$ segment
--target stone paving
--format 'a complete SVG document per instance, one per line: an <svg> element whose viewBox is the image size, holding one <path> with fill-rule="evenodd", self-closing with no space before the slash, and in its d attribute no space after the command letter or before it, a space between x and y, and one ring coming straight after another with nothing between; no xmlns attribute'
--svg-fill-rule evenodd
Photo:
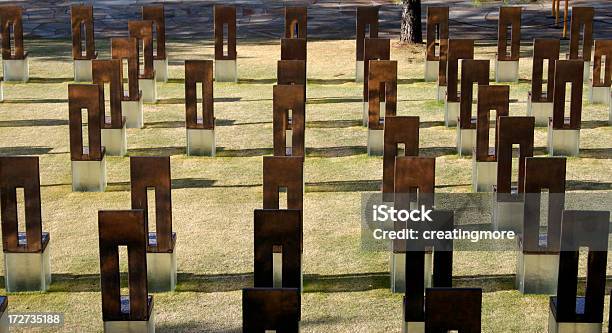
<svg viewBox="0 0 612 333"><path fill-rule="evenodd" d="M223 2L237 5L238 39L261 40L277 39L282 35L283 25L283 6L308 5L308 36L312 39L354 39L355 21L355 6L375 4L380 6L381 35L396 38L399 34L401 11L399 0L320 0L298 1L266 0L229 0ZM423 22L425 22L426 5L447 5L451 7L451 36L492 40L496 40L497 24L498 2L476 4L469 0L423 0ZM166 32L169 39L198 39L213 40L213 18L212 10L214 1L200 0L172 0L163 2L166 12ZM27 37L70 39L70 5L79 1L37 0L5 1L0 0L0 3L18 3L24 8L24 30ZM94 11L96 38L106 38L126 35L128 20L139 18L141 5L162 2L142 0L95 0ZM561 37L562 29L554 27L554 18L550 17L551 1L542 1L534 3L520 3L523 8L523 40L528 41L536 37ZM572 5L587 5L596 7L595 38L610 38L612 34L612 1L571 0ZM520 2L515 0L509 4Z"/></svg>

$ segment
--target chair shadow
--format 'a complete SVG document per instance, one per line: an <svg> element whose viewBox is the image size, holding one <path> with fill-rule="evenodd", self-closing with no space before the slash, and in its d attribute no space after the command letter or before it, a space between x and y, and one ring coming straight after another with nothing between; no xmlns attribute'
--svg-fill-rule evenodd
<svg viewBox="0 0 612 333"><path fill-rule="evenodd" d="M310 121L306 122L306 128L346 128L362 126L362 120L323 120L321 121Z"/></svg>
<svg viewBox="0 0 612 333"><path fill-rule="evenodd" d="M323 97L319 98L308 98L307 100L307 104L311 105L324 104L328 104L349 103L353 103L362 102L362 98L354 97Z"/></svg>
<svg viewBox="0 0 612 333"><path fill-rule="evenodd" d="M382 182L381 180L349 180L347 181L337 181L315 182L310 182L305 184L305 192L366 192L379 191L381 190Z"/></svg>
<svg viewBox="0 0 612 333"><path fill-rule="evenodd" d="M184 128L185 126L185 121L157 121L155 122L147 122L144 124L144 128Z"/></svg>
<svg viewBox="0 0 612 333"><path fill-rule="evenodd" d="M185 128L185 120L170 120L168 121L147 122L144 124L144 128ZM224 119L215 119L215 126L233 126L236 120Z"/></svg>
<svg viewBox="0 0 612 333"><path fill-rule="evenodd" d="M363 146L345 146L341 147L334 147L312 148L306 148L306 157L321 157L323 158L328 157L344 157L364 154L367 153L367 148Z"/></svg>
<svg viewBox="0 0 612 333"><path fill-rule="evenodd" d="M170 146L172 147L157 147L135 148L128 149L128 155L133 156L163 156L186 155L186 147ZM273 148L261 148L239 149L227 149L223 147L217 147L216 152L216 157L253 157L273 154Z"/></svg>
<svg viewBox="0 0 612 333"><path fill-rule="evenodd" d="M355 273L330 275L314 274L304 274L304 293L323 293L356 292L380 289L388 289L390 285L389 272L379 272ZM253 286L253 272L243 273L215 274L210 275L179 272L177 276L177 283L176 292L190 292L213 293L237 291ZM53 281L48 292L100 292L100 274L84 274L54 273ZM483 292L491 292L507 290L514 290L515 274L499 274L493 275L457 276L453 279L453 287L472 287L477 286L483 288ZM120 275L121 283L127 285L128 274L123 271ZM3 287L5 283L4 275L0 279L0 283ZM612 282L611 277L607 275L607 285Z"/></svg>
<svg viewBox="0 0 612 333"><path fill-rule="evenodd" d="M456 155L457 151L456 147L427 147L423 148L419 148L419 154L420 156L429 157L438 157L452 155Z"/></svg>
<svg viewBox="0 0 612 333"><path fill-rule="evenodd" d="M6 99L2 102L0 102L0 104L63 104L68 103L68 99Z"/></svg>
<svg viewBox="0 0 612 333"><path fill-rule="evenodd" d="M445 126L444 121L422 121L424 122L420 122L419 127L420 128L428 128Z"/></svg>
<svg viewBox="0 0 612 333"><path fill-rule="evenodd" d="M185 99L183 98L166 98L162 99L158 99L155 104L164 105L184 105L185 103ZM238 102L242 100L242 98L240 97L222 97L218 98L214 98L214 102L217 103ZM200 99L198 99L197 103L201 103L203 101Z"/></svg>
<svg viewBox="0 0 612 333"><path fill-rule="evenodd" d="M40 155L47 154L53 149L52 147L34 146L27 146L23 147L0 147L0 156L4 156L19 155L21 156L26 155Z"/></svg>
<svg viewBox="0 0 612 333"><path fill-rule="evenodd" d="M264 121L246 122L236 123L236 120L224 119L216 119L216 126L231 126L252 125L259 125L272 124L272 121Z"/></svg>
<svg viewBox="0 0 612 333"><path fill-rule="evenodd" d="M240 84L273 84L277 82L277 78L263 78L259 79L247 78L240 78L237 83Z"/></svg>
<svg viewBox="0 0 612 333"><path fill-rule="evenodd" d="M163 156L182 155L186 155L186 147L172 147L158 147L136 148L128 148L128 155L133 156Z"/></svg>
<svg viewBox="0 0 612 333"><path fill-rule="evenodd" d="M257 187L261 187L263 184L246 184L224 185L218 185L217 180L201 178L175 178L171 180L171 186L172 190L183 189L193 189L216 188L234 188ZM131 190L131 186L129 181L125 181L121 182L113 182L107 184L106 192L125 192ZM50 185L42 185L45 186L67 186L72 184L52 184Z"/></svg>
<svg viewBox="0 0 612 333"><path fill-rule="evenodd" d="M409 78L407 79L399 79L397 80L397 84L410 84L426 82L424 80L424 78Z"/></svg>
<svg viewBox="0 0 612 333"><path fill-rule="evenodd" d="M74 77L61 77L57 78L43 77L30 77L28 81L28 83L40 83L45 84L47 83L52 84L59 83L74 82Z"/></svg>
<svg viewBox="0 0 612 333"><path fill-rule="evenodd" d="M329 85L339 85L347 83L355 83L355 79L347 78L343 78L323 79L319 79L311 78L307 80L307 84Z"/></svg>
<svg viewBox="0 0 612 333"><path fill-rule="evenodd" d="M180 179L172 179L172 189L183 189L204 188L213 187L217 180L213 180L202 178L182 178Z"/></svg>
<svg viewBox="0 0 612 333"><path fill-rule="evenodd" d="M599 190L612 190L612 182L599 182L593 181L571 180L566 180L566 190L568 191L581 190L579 191L590 190L594 191Z"/></svg>
<svg viewBox="0 0 612 333"><path fill-rule="evenodd" d="M216 156L221 157L253 157L260 156L269 155L273 154L273 148L261 148L241 149L237 150L231 149L226 149L223 147L217 147Z"/></svg>
<svg viewBox="0 0 612 333"><path fill-rule="evenodd" d="M18 120L0 121L0 127L36 127L57 126L64 126L69 124L68 120L60 119L29 119L25 120Z"/></svg>
<svg viewBox="0 0 612 333"><path fill-rule="evenodd" d="M166 332L206 332L229 333L239 333L243 332L243 327L238 327L226 329L220 329L217 327L209 327L206 322L186 321L182 321L179 323L174 324L165 322L161 323L157 323L155 326L156 331L161 333Z"/></svg>
<svg viewBox="0 0 612 333"><path fill-rule="evenodd" d="M582 158L603 159L612 159L612 148L588 148L582 149L581 147L580 152L580 157Z"/></svg>
<svg viewBox="0 0 612 333"><path fill-rule="evenodd" d="M608 122L609 121L588 120L590 121L582 121L581 124L581 128L584 129L594 129L604 127L608 127L610 126Z"/></svg>

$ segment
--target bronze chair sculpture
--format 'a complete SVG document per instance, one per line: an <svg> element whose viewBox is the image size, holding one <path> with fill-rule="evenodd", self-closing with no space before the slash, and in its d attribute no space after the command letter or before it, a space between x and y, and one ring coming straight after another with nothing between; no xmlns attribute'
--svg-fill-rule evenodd
<svg viewBox="0 0 612 333"><path fill-rule="evenodd" d="M409 240L405 252L406 282L406 289L403 301L404 332L418 331L424 324L428 315L425 305L428 301L425 294L428 287L443 288L452 288L453 244L453 239L437 240L429 240L419 239L417 240ZM426 231L445 232L454 230L454 211L433 210L431 215L432 221L425 225L421 222L414 222L408 223L408 228L422 232Z"/></svg>
<svg viewBox="0 0 612 333"><path fill-rule="evenodd" d="M130 177L132 209L143 209L145 216L145 226L147 233L147 274L149 288L153 291L173 291L176 286L177 273L176 264L176 234L172 228L171 174L170 173L170 157L157 157L142 156L138 157L130 157ZM149 214L149 193L152 189L155 208L154 213ZM149 226L155 222L155 232L149 232ZM155 217L154 221L149 221L150 215Z"/></svg>
<svg viewBox="0 0 612 333"><path fill-rule="evenodd" d="M102 302L102 312L105 332L125 332L130 329L142 332L154 332L153 307L153 296L148 295L146 250L147 244L147 234L145 220L145 213L141 210L116 210L114 211L98 211L98 220L100 261L100 275ZM119 246L126 246L128 255L128 267L129 295L121 295L121 290L119 262Z"/></svg>
<svg viewBox="0 0 612 333"><path fill-rule="evenodd" d="M460 59L474 59L474 40L468 39L449 39L448 52L446 63L446 85L445 114L445 124L447 127L456 126L460 108L460 93L458 90L458 72Z"/></svg>
<svg viewBox="0 0 612 333"><path fill-rule="evenodd" d="M285 23L284 38L302 38L307 39L307 7L285 7Z"/></svg>
<svg viewBox="0 0 612 333"><path fill-rule="evenodd" d="M363 82L364 78L364 46L366 38L378 38L379 24L379 12L380 6L360 6L356 8L356 63L355 82Z"/></svg>
<svg viewBox="0 0 612 333"><path fill-rule="evenodd" d="M427 6L426 41L425 68L425 81L438 81L438 86L446 86L446 58L448 50L449 28L449 7L439 7ZM444 97L443 93L440 99L440 94L437 95L440 102Z"/></svg>
<svg viewBox="0 0 612 333"><path fill-rule="evenodd" d="M535 122L536 126L546 126L548 123L548 119L552 116L555 66L559 58L560 42L558 39L536 39L534 40L533 53L532 82L531 90L528 94L527 107L527 115L535 117ZM542 89L544 78L546 74L546 92ZM548 69L546 73L544 73L545 64Z"/></svg>
<svg viewBox="0 0 612 333"><path fill-rule="evenodd" d="M127 62L128 84L127 89L124 88L124 94L121 103L122 114L126 117L126 128L142 128L144 124L143 111L143 96L140 90L139 79L140 66L139 63L139 53L138 40L135 38L111 38L111 57L120 61L121 70L122 76L124 71L123 63Z"/></svg>
<svg viewBox="0 0 612 333"><path fill-rule="evenodd" d="M369 88L368 84L369 74L369 65L371 60L390 60L390 40L381 38L366 38L364 44L364 68L363 101L363 126L368 126L369 118ZM381 91L382 96L380 96L381 109L385 109L384 104L385 94Z"/></svg>
<svg viewBox="0 0 612 333"><path fill-rule="evenodd" d="M293 84L291 85L284 84L273 86L273 140L274 156L305 156L305 107L304 90L302 86Z"/></svg>
<svg viewBox="0 0 612 333"><path fill-rule="evenodd" d="M74 63L74 80L77 82L92 82L92 60L96 59L98 54L95 49L94 24L93 19L93 5L71 5L71 12L72 47L72 55Z"/></svg>
<svg viewBox="0 0 612 333"><path fill-rule="evenodd" d="M302 215L300 210L257 209L254 213L254 287L259 288L296 288L302 291L302 276L303 228Z"/></svg>
<svg viewBox="0 0 612 333"><path fill-rule="evenodd" d="M409 116L393 116L385 118L384 137L383 168L383 180L382 185L383 201L393 201L395 169L395 159L399 156L418 156L419 148L419 117ZM398 148L399 144L403 145L403 149Z"/></svg>
<svg viewBox="0 0 612 333"><path fill-rule="evenodd" d="M236 25L236 7L227 5L214 5L214 25L215 47L215 80L219 82L237 82L237 62L236 39L237 32Z"/></svg>
<svg viewBox="0 0 612 333"><path fill-rule="evenodd" d="M106 187L106 168L105 149L101 143L101 130L104 119L104 91L102 85L92 84L72 84L68 86L69 121L70 139L70 153L72 169L72 191L86 191L103 192ZM83 108L87 110L87 144L83 141L82 112Z"/></svg>
<svg viewBox="0 0 612 333"><path fill-rule="evenodd" d="M497 181L497 144L498 130L496 125L500 116L508 116L509 112L509 103L510 87L499 85L482 85L478 87L478 97L476 127L475 150L473 155L472 172L472 186L473 192L491 192L493 186ZM490 147L490 115L492 110L495 110L494 136L493 147Z"/></svg>
<svg viewBox="0 0 612 333"><path fill-rule="evenodd" d="M498 32L498 47L497 56L495 64L496 82L518 82L519 78L518 68L519 70L521 31L521 7L506 7L502 6L499 11Z"/></svg>
<svg viewBox="0 0 612 333"><path fill-rule="evenodd" d="M525 195L523 231L518 238L517 269L516 280L516 287L522 294L554 294L557 289L557 280L561 234L561 218L565 200L566 158L536 157L527 157L525 161ZM548 195L544 197L546 201L547 210L543 215L542 194L547 189ZM546 235L541 233L541 225L547 225ZM541 215L547 220L542 222Z"/></svg>
<svg viewBox="0 0 612 333"><path fill-rule="evenodd" d="M602 326L606 287L605 288L610 211L587 211L565 210L562 217L561 236L561 251L559 257L559 266L557 292L555 296L550 297L549 306L549 327L559 332L568 327L582 326L587 331L598 332L602 330ZM584 296L579 296L577 287L578 283L578 269L580 257L580 248L588 247L588 260Z"/></svg>
<svg viewBox="0 0 612 333"><path fill-rule="evenodd" d="M42 231L42 223L39 166L38 157L22 156L0 157L0 192L3 246L5 269L5 285L7 292L32 291L46 291L51 283L50 258L48 247L50 239L50 233ZM24 218L25 232L19 231L18 194L21 188L23 195Z"/></svg>
<svg viewBox="0 0 612 333"><path fill-rule="evenodd" d="M591 82L591 87L589 98L590 102L596 104L612 105L611 93L612 77L612 40L596 40L595 42L593 68L593 78Z"/></svg>
<svg viewBox="0 0 612 333"><path fill-rule="evenodd" d="M553 105L553 113L548 125L548 151L550 155L555 156L561 155L570 156L577 156L579 153L581 121L582 115L583 79L582 72L584 68L582 60L558 60L555 66ZM565 117L566 91L566 84L571 84L570 106L569 117Z"/></svg>
<svg viewBox="0 0 612 333"><path fill-rule="evenodd" d="M139 54L142 54L143 60L143 66L139 68L138 77L139 86L141 90L144 103L155 103L157 99L156 74L154 66L153 29L154 20L141 20L139 21L128 21L128 26L129 36L136 39ZM140 53L140 45L142 45L142 53Z"/></svg>
<svg viewBox="0 0 612 333"><path fill-rule="evenodd" d="M496 147L497 161L497 181L493 190L494 194L493 205L493 225L498 230L510 230L519 231L523 225L525 158L533 156L534 144L534 117L516 117L502 116L497 119L497 143ZM512 180L512 171L513 145L518 145L519 149L517 185L513 185Z"/></svg>
<svg viewBox="0 0 612 333"><path fill-rule="evenodd" d="M473 93L474 83L479 90L479 86L485 86L489 84L489 60L480 60L466 59L462 61L461 82L460 105L459 116L457 120L456 142L457 146L457 151L460 156L463 156L472 154L476 141L476 123L477 117L472 116Z"/></svg>
<svg viewBox="0 0 612 333"><path fill-rule="evenodd" d="M384 119L396 115L397 105L397 61L381 60L370 60L368 63L368 138L367 148L368 156L382 155L384 148ZM384 111L380 109L382 105L384 107Z"/></svg>
<svg viewBox="0 0 612 333"><path fill-rule="evenodd" d="M590 67L592 54L593 38L593 23L595 11L593 7L572 6L572 9L570 35L570 51L567 55L567 60L581 60L584 62L583 73L583 82L588 82L590 78Z"/></svg>
<svg viewBox="0 0 612 333"><path fill-rule="evenodd" d="M103 119L101 135L102 144L106 149L106 154L117 156L126 156L127 150L126 117L123 116L122 109L122 99L124 95L123 84L123 74L121 70L121 60L117 59L110 59L106 60L92 60L92 82L103 87L107 84L109 85L110 105L110 118L103 114Z"/></svg>
<svg viewBox="0 0 612 333"><path fill-rule="evenodd" d="M156 47L154 51L153 61L153 65L157 82L167 82L168 78L168 59L166 49L165 22L164 5L148 5L142 7L142 19L152 21L154 30L155 40Z"/></svg>
<svg viewBox="0 0 612 333"><path fill-rule="evenodd" d="M282 205L289 209L295 209L302 210L303 206L304 183L303 182L303 165L304 161L302 156L264 156L263 161L263 209L278 209L282 206L279 201L279 194L283 189L287 191L287 203Z"/></svg>
<svg viewBox="0 0 612 333"><path fill-rule="evenodd" d="M420 207L421 205L427 208L433 207L433 201L435 182L435 158L412 156L395 157L394 196L394 207L397 209L408 209L413 205ZM407 289L407 277L406 256L407 240L403 239L394 239L392 242L392 251L390 260L391 292L405 292ZM394 229L395 231L407 228L407 223L399 220L394 222ZM426 273L430 270L426 269Z"/></svg>
<svg viewBox="0 0 612 333"><path fill-rule="evenodd" d="M22 18L23 9L19 6L13 5L2 5L0 8L0 22L2 45L2 51L3 73L4 81L27 82L29 79L29 74L28 53L24 51L23 27Z"/></svg>
<svg viewBox="0 0 612 333"><path fill-rule="evenodd" d="M187 145L187 155L195 155L214 156L216 152L215 121L214 110L213 67L213 60L185 60L185 97L186 119ZM202 100L199 112L198 110L198 84L201 84L201 90Z"/></svg>

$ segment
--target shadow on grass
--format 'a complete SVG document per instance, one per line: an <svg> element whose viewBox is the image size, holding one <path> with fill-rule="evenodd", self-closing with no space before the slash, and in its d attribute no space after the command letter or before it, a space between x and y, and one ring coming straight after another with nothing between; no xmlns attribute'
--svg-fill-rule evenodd
<svg viewBox="0 0 612 333"><path fill-rule="evenodd" d="M212 179L200 178L176 178L171 180L171 187L173 190L184 189L211 188L234 188L257 187L261 187L263 184L247 184L225 185L218 185L216 180ZM129 191L131 190L129 180L124 182L116 182L108 183L107 186L106 192L116 192ZM72 185L70 184L57 184L57 186L62 185Z"/></svg>
<svg viewBox="0 0 612 333"><path fill-rule="evenodd" d="M74 81L74 77L60 77L56 78L46 77L30 77L28 81L28 83L35 83L48 84L63 83L72 82Z"/></svg>
<svg viewBox="0 0 612 333"><path fill-rule="evenodd" d="M128 149L128 154L131 156L163 156L182 155L186 155L186 146L178 147L175 146L171 147L158 147L136 148L132 148Z"/></svg>
<svg viewBox="0 0 612 333"><path fill-rule="evenodd" d="M163 105L184 105L185 103L185 99L183 98L166 98L164 99L158 99L156 103L156 104ZM214 102L217 103L240 102L242 98L240 97L222 97L220 98L214 98ZM198 103L199 103L203 102L199 98Z"/></svg>
<svg viewBox="0 0 612 333"><path fill-rule="evenodd" d="M176 121L165 121L149 122L145 123L144 128L185 128L185 120L178 120ZM224 119L216 119L215 124L217 126L231 126L235 125L235 121L236 120ZM236 124L237 126L241 124Z"/></svg>
<svg viewBox="0 0 612 333"><path fill-rule="evenodd" d="M362 98L358 97L322 97L320 98L307 98L307 104L311 105L320 104L328 104L349 103L355 103L359 102L360 103L362 102Z"/></svg>
<svg viewBox="0 0 612 333"><path fill-rule="evenodd" d="M610 126L608 122L609 121L602 121L591 120L587 121L582 121L581 124L581 128L584 129L594 129L604 127L608 127Z"/></svg>
<svg viewBox="0 0 612 333"><path fill-rule="evenodd" d="M582 149L581 147L580 152L580 157L582 158L603 159L612 159L612 148L592 148Z"/></svg>
<svg viewBox="0 0 612 333"><path fill-rule="evenodd" d="M355 79L349 78L342 78L322 79L316 79L312 78L307 80L307 84L329 85L339 85L347 83L355 83Z"/></svg>
<svg viewBox="0 0 612 333"><path fill-rule="evenodd" d="M5 100L2 102L0 104L63 104L68 103L68 99L11 99L9 100Z"/></svg>
<svg viewBox="0 0 612 333"><path fill-rule="evenodd" d="M167 82L165 83L182 84L185 82L184 78L168 78Z"/></svg>
<svg viewBox="0 0 612 333"><path fill-rule="evenodd" d="M365 154L367 153L367 148L364 146L344 146L340 147L334 147L312 148L306 148L306 157L321 157L325 158L336 157L344 157Z"/></svg>
<svg viewBox="0 0 612 333"><path fill-rule="evenodd" d="M422 128L420 129L427 128L438 127L445 126L444 121L424 121L419 123L419 128Z"/></svg>
<svg viewBox="0 0 612 333"><path fill-rule="evenodd" d="M472 186L472 184L444 184L440 185L436 185L435 188L437 189L446 188L463 187Z"/></svg>
<svg viewBox="0 0 612 333"><path fill-rule="evenodd" d="M397 80L397 84L411 84L425 82L424 79L425 78L409 78L405 79L399 79Z"/></svg>
<svg viewBox="0 0 612 333"><path fill-rule="evenodd" d="M242 327L238 327L226 329L220 329L215 326L211 326L205 322L188 321L188 322L183 321L174 324L165 322L161 323L156 323L155 327L156 331L161 332L206 332L229 333L242 333L243 331Z"/></svg>
<svg viewBox="0 0 612 333"><path fill-rule="evenodd" d="M322 121L308 121L306 124L306 128L346 128L362 126L362 120L324 120Z"/></svg>
<svg viewBox="0 0 612 333"><path fill-rule="evenodd" d="M201 178L182 178L180 179L173 179L171 183L172 189L183 189L202 188L213 187L217 180L213 180Z"/></svg>
<svg viewBox="0 0 612 333"><path fill-rule="evenodd" d="M23 147L0 147L0 155L40 155L47 154L54 149L50 147L36 146L27 146Z"/></svg>
<svg viewBox="0 0 612 333"><path fill-rule="evenodd" d="M612 183L610 182L585 181L578 180L566 180L566 190L570 191L575 190L585 191L586 190L612 190Z"/></svg>
<svg viewBox="0 0 612 333"><path fill-rule="evenodd" d="M158 121L156 122L147 122L144 124L144 128L184 128L185 126L185 121Z"/></svg>
<svg viewBox="0 0 612 333"><path fill-rule="evenodd" d="M33 119L29 120L18 120L0 121L0 127L33 127L54 126L64 126L69 124L68 120L60 119Z"/></svg>
<svg viewBox="0 0 612 333"><path fill-rule="evenodd" d="M246 122L236 123L236 120L224 119L217 119L216 122L216 126L221 126L219 127L226 126L231 126L252 125L259 125L272 124L272 121L264 121Z"/></svg>
<svg viewBox="0 0 612 333"><path fill-rule="evenodd" d="M309 274L304 274L304 293L323 293L356 292L390 288L390 281L389 272L372 272L368 273L355 273L331 275ZM195 292L208 293L237 291L253 286L253 273L218 274L208 275L179 272L177 278L177 285L176 292ZM48 292L100 292L100 276L96 274L72 274L61 273L53 275L53 281ZM507 290L514 290L515 274L496 274L492 275L459 276L453 278L453 287L482 287L484 292L493 292ZM122 284L127 285L128 274L121 272L120 277ZM611 283L611 277L607 276L607 284ZM4 287L4 276L1 281ZM584 281L584 277L579 280Z"/></svg>
<svg viewBox="0 0 612 333"><path fill-rule="evenodd" d="M419 150L419 154L420 156L429 157L438 157L452 155L456 155L457 151L456 147L426 147L424 148L420 148Z"/></svg>
<svg viewBox="0 0 612 333"><path fill-rule="evenodd" d="M253 157L273 154L273 148L260 148L242 149L236 150L230 149L226 149L223 147L218 147L216 152L216 156L221 157Z"/></svg>
<svg viewBox="0 0 612 333"><path fill-rule="evenodd" d="M316 182L310 182L305 184L305 192L360 192L379 191L381 190L382 182L381 180L349 180L347 181L338 181Z"/></svg>
<svg viewBox="0 0 612 333"><path fill-rule="evenodd" d="M278 81L277 80L276 78L262 78L258 79L250 78L240 78L237 83L240 84L274 84Z"/></svg>

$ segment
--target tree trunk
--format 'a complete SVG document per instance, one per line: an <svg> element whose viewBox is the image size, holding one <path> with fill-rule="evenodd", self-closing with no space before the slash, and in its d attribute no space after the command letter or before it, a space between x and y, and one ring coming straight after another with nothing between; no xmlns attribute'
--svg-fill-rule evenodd
<svg viewBox="0 0 612 333"><path fill-rule="evenodd" d="M402 8L403 6L400 38L400 42L411 43L422 43L421 12L421 0L402 0Z"/></svg>

